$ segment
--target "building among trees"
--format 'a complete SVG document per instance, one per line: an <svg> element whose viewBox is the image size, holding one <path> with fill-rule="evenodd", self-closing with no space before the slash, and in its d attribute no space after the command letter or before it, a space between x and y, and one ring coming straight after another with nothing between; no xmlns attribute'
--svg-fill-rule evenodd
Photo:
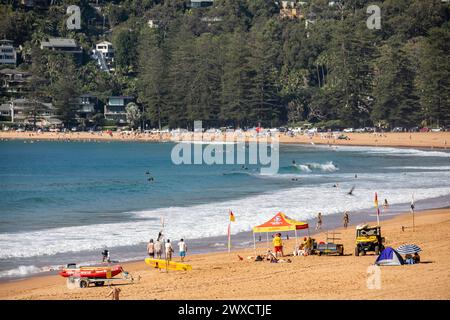
<svg viewBox="0 0 450 320"><path fill-rule="evenodd" d="M13 45L13 41L7 40L0 40L0 65L10 65L15 67L17 63L17 54L16 50Z"/></svg>

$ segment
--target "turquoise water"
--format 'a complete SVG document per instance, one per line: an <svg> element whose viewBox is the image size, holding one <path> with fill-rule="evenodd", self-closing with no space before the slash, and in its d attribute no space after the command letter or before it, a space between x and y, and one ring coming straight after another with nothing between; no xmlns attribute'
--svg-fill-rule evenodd
<svg viewBox="0 0 450 320"><path fill-rule="evenodd" d="M299 220L313 219L318 211L330 217L346 210L355 213L373 208L374 191L378 192L380 203L386 198L390 204L399 206L399 210L407 210L412 194L424 208L434 200L447 204L450 193L450 153L445 151L432 151L390 148L343 147L335 148L304 145L280 145L280 171L273 175L261 175L257 165L246 165L247 170L238 165L174 165L170 157L173 143L143 143L47 142L1 141L0 149L0 277L21 276L36 273L67 262L95 262L103 248L108 247L117 259L124 260L140 258L142 250L149 238L155 238L161 228L161 217L164 217L166 237L178 239L182 237L206 250L223 250L229 210L233 210L237 218L232 227L232 233L251 231L252 226L264 222L280 210ZM250 238L239 242L243 246L251 244ZM346 194L354 185L355 189L353 197Z"/></svg>

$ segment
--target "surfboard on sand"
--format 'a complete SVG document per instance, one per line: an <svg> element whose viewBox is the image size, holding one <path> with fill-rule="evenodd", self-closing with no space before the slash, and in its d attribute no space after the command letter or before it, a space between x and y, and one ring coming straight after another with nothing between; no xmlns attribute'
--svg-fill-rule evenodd
<svg viewBox="0 0 450 320"><path fill-rule="evenodd" d="M187 264L171 261L167 262L167 261L163 259L159 259L145 258L145 263L155 268L162 269L174 270L179 271L183 271L192 270L192 266Z"/></svg>

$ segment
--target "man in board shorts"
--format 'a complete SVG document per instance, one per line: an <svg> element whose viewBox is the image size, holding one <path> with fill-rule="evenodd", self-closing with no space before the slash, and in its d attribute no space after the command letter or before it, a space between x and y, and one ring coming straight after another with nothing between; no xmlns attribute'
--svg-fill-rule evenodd
<svg viewBox="0 0 450 320"><path fill-rule="evenodd" d="M283 245L280 233L276 233L273 239L274 252L277 257L278 255L279 252L282 257L283 255Z"/></svg>
<svg viewBox="0 0 450 320"><path fill-rule="evenodd" d="M185 242L184 243L184 239L181 239L179 243L178 242L179 250L179 254L181 258L182 263L183 262L186 255L187 250L187 246Z"/></svg>

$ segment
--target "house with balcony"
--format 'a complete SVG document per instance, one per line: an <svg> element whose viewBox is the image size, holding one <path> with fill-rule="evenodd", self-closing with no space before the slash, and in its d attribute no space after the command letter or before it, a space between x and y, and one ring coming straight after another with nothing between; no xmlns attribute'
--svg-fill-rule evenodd
<svg viewBox="0 0 450 320"><path fill-rule="evenodd" d="M87 123L87 122L91 122L93 116L96 112L98 105L98 98L90 94L83 94L76 99L75 102L77 105L76 117L78 122L84 125L88 124Z"/></svg>
<svg viewBox="0 0 450 320"><path fill-rule="evenodd" d="M191 8L204 8L212 6L214 1L212 0L191 0L188 6Z"/></svg>
<svg viewBox="0 0 450 320"><path fill-rule="evenodd" d="M19 97L25 95L29 90L29 86L31 78L31 73L14 69L5 68L0 70L0 91L3 95L13 97Z"/></svg>
<svg viewBox="0 0 450 320"><path fill-rule="evenodd" d="M0 40L0 65L9 65L15 67L17 63L17 54L16 50L13 45L13 41L7 40Z"/></svg>
<svg viewBox="0 0 450 320"><path fill-rule="evenodd" d="M104 115L105 119L110 121L114 121L119 124L126 124L127 122L126 111L126 107L130 102L134 102L135 97L131 96L109 96L107 102L104 107Z"/></svg>
<svg viewBox="0 0 450 320"><path fill-rule="evenodd" d="M92 58L96 60L101 70L109 72L110 71L114 71L114 49L112 43L111 43L107 41L103 41L96 44L95 48L92 53Z"/></svg>
<svg viewBox="0 0 450 320"><path fill-rule="evenodd" d="M20 98L22 99L15 99L11 100L9 104L10 108L9 116L12 123L24 124L35 124L38 126L48 126L61 125L62 123L57 117L57 111L55 107L50 103L48 103L26 99Z"/></svg>
<svg viewBox="0 0 450 320"><path fill-rule="evenodd" d="M44 49L60 53L73 55L77 62L81 62L83 50L77 43L74 39L66 38L49 38L48 41L41 41L41 45L40 47L43 51Z"/></svg>
<svg viewBox="0 0 450 320"><path fill-rule="evenodd" d="M8 103L3 103L5 104L0 104L0 121L11 121L11 105Z"/></svg>

